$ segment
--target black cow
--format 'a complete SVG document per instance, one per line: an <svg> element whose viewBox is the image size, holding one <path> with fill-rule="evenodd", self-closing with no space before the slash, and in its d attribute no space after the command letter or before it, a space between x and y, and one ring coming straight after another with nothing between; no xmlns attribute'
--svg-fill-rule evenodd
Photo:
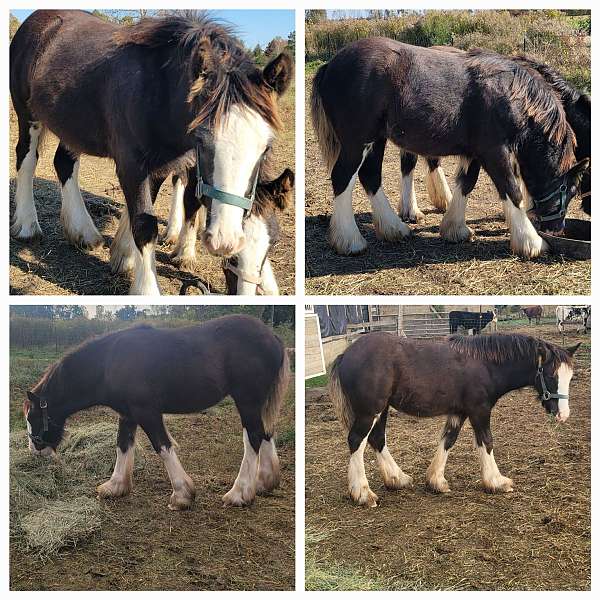
<svg viewBox="0 0 600 600"><path fill-rule="evenodd" d="M449 314L450 333L457 333L459 328L462 327L468 330L473 330L473 335L479 334L491 321L496 321L497 317L494 310L481 313L480 312L460 311L451 311Z"/></svg>

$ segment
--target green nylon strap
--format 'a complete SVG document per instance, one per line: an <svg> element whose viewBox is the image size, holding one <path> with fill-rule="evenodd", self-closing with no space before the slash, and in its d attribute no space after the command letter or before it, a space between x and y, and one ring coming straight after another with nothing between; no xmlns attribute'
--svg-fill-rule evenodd
<svg viewBox="0 0 600 600"><path fill-rule="evenodd" d="M223 191L203 182L201 178L198 180L197 197L207 196L225 204L233 205L248 211L252 208L253 198L250 199Z"/></svg>

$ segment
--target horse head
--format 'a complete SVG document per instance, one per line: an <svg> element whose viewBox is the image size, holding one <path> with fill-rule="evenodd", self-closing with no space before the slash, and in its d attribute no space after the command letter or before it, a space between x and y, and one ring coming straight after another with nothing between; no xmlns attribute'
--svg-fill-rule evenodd
<svg viewBox="0 0 600 600"><path fill-rule="evenodd" d="M47 397L43 393L39 394L28 390L26 399L23 405L24 416L25 416L29 442L29 448L34 455L43 456L50 456L54 454L63 437L64 431L64 419L58 417L52 409Z"/></svg>
<svg viewBox="0 0 600 600"><path fill-rule="evenodd" d="M189 99L194 117L189 127L190 133L194 136L197 155L198 194L210 207L210 221L202 236L202 241L211 254L230 257L241 251L247 241L242 224L250 213L257 185L277 131L281 127L277 109L277 99L288 87L292 77L292 58L284 52L267 64L262 71L249 59L246 53L236 46L217 44L205 37L198 45L196 72L197 77L190 87Z"/></svg>

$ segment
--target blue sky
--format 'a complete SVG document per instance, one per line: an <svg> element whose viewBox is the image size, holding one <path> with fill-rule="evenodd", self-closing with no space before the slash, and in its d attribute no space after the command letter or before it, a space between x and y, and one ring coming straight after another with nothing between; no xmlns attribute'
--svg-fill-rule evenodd
<svg viewBox="0 0 600 600"><path fill-rule="evenodd" d="M247 47L252 48L259 44L264 48L269 41L277 36L287 39L289 33L295 30L294 10L210 10L211 14L220 19L227 21L235 26L238 37L242 39ZM22 22L34 10L14 9L10 11Z"/></svg>

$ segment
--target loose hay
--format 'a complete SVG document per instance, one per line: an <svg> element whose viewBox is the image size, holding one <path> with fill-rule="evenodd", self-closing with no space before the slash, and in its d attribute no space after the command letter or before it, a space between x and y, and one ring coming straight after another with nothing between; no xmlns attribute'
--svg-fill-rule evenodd
<svg viewBox="0 0 600 600"><path fill-rule="evenodd" d="M87 537L99 529L101 524L99 502L83 496L79 496L70 501L57 500L49 503L44 507L27 514L21 519L21 526L25 534L28 549L33 550L42 555L49 555L68 545L75 545L81 540Z"/></svg>
<svg viewBox="0 0 600 600"><path fill-rule="evenodd" d="M10 437L10 519L11 537L14 542L43 555L50 555L66 545L71 545L88 536L100 527L100 504L88 496L94 494L94 482L109 476L113 467L115 448L115 423L96 423L75 427L67 433L56 458L45 458L32 455L28 449L26 435L23 430L12 433Z"/></svg>

